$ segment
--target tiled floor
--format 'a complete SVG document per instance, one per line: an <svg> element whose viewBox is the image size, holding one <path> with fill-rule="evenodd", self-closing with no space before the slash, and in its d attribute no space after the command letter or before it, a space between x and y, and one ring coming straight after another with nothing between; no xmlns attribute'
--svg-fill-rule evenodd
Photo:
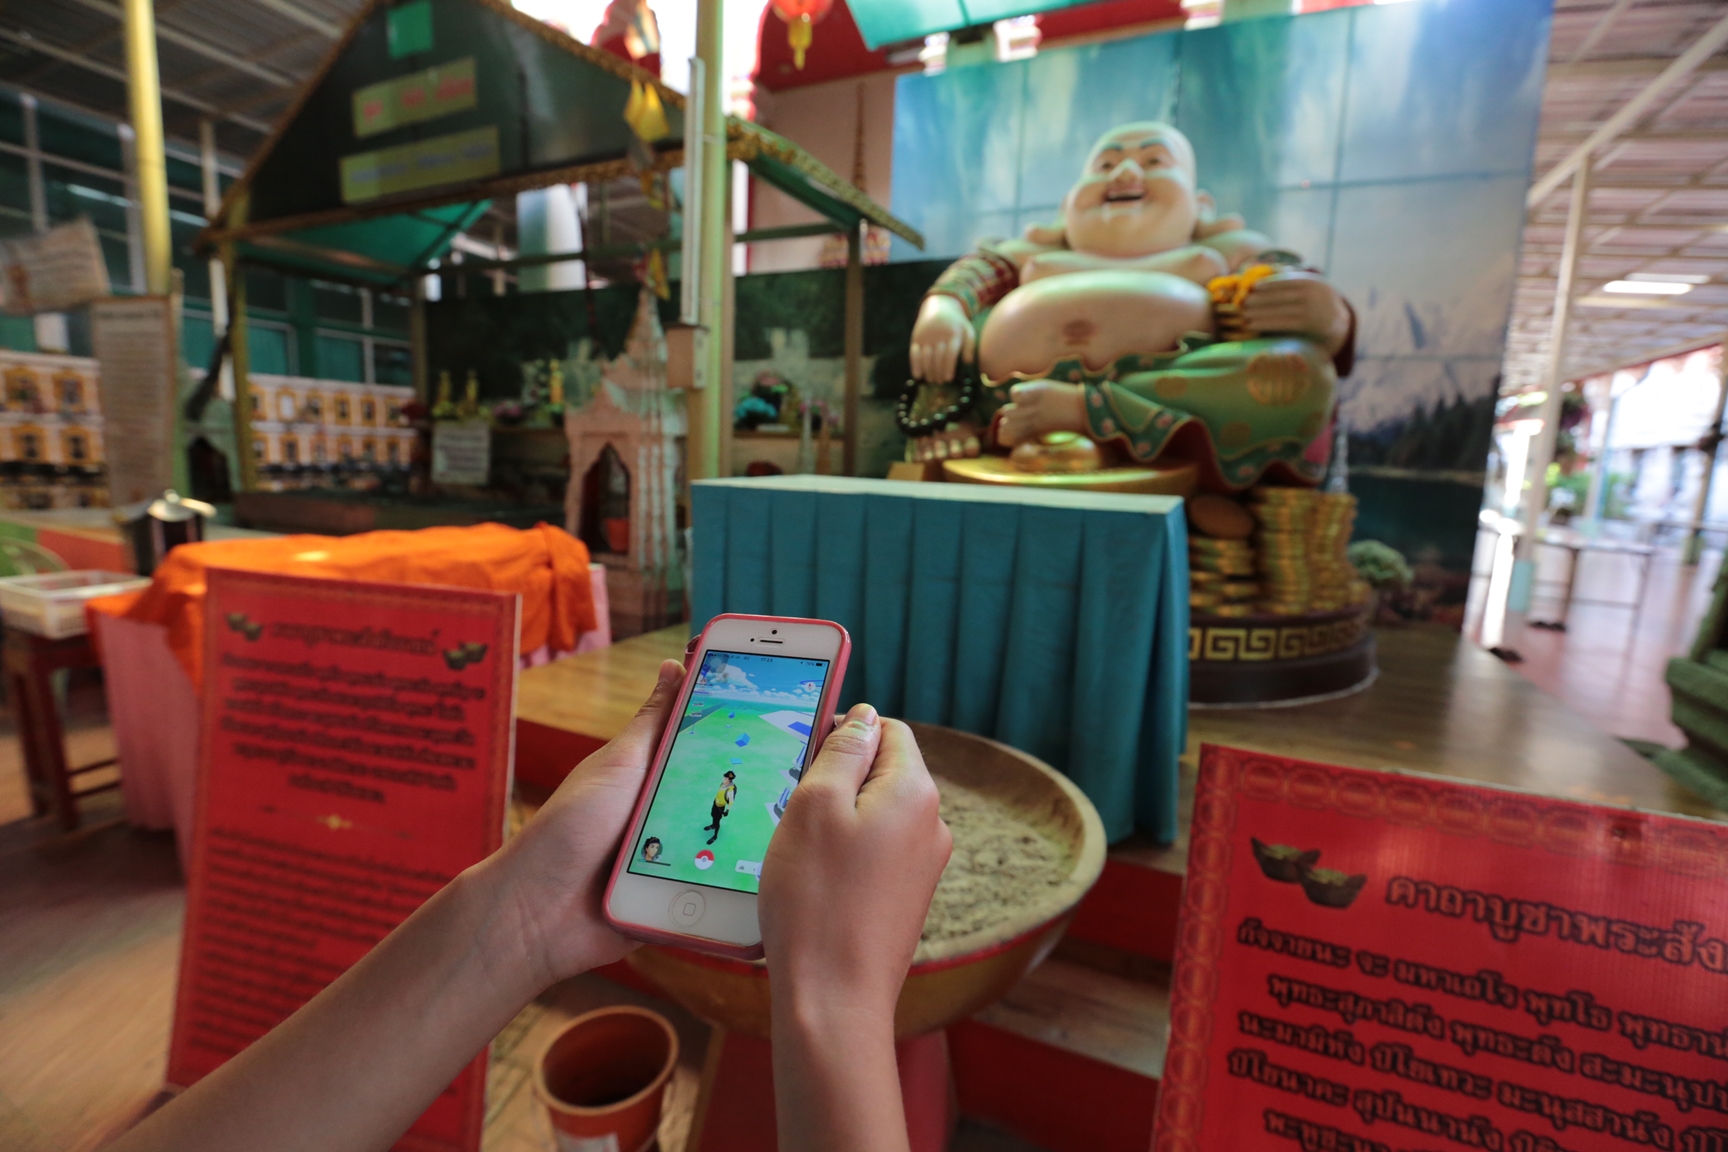
<svg viewBox="0 0 1728 1152"><path fill-rule="evenodd" d="M1610 734L1678 747L1684 743L1683 734L1669 722L1669 693L1662 676L1668 659L1688 650L1709 600L1722 554L1707 551L1698 566L1682 566L1677 546L1667 546L1654 558L1638 611L1619 606L1637 597L1637 560L1618 554L1589 554L1584 558L1564 633L1530 626L1529 620L1551 621L1558 612L1557 586L1543 583L1527 617L1508 614L1503 644L1525 658L1511 666ZM1565 577L1566 553L1544 548L1539 553L1539 579L1545 582ZM1488 564L1479 550L1478 572L1485 572ZM1577 602L1610 600L1616 604Z"/></svg>

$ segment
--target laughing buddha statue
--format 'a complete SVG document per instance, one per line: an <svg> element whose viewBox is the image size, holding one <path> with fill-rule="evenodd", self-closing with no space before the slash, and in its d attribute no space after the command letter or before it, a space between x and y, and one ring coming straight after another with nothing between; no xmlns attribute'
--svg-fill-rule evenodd
<svg viewBox="0 0 1728 1152"><path fill-rule="evenodd" d="M1019 240L987 241L946 270L923 300L910 342L912 378L897 413L912 461L954 461L949 473L991 464L997 483L1028 472L1086 472L1115 466L1176 479L1159 491L1235 493L1262 482L1313 485L1324 475L1336 381L1353 362L1354 313L1325 279L1232 215L1222 217L1197 183L1194 150L1184 135L1169 124L1141 121L1109 130L1090 151L1083 171L1063 202L1060 226L1034 226Z"/></svg>

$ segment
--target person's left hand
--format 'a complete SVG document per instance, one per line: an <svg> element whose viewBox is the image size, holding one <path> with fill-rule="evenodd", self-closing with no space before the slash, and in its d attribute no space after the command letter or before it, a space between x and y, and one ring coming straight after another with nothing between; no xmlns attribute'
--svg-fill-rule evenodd
<svg viewBox="0 0 1728 1152"><path fill-rule="evenodd" d="M602 912L604 892L618 849L685 672L679 662L668 660L662 663L655 689L620 735L576 767L544 806L487 866L506 870L502 888L513 905L509 920L520 940L523 956L543 986L618 959L637 946L608 927Z"/></svg>
<svg viewBox="0 0 1728 1152"><path fill-rule="evenodd" d="M1288 270L1255 282L1250 289L1243 306L1243 319L1253 335L1278 334L1299 334L1319 340L1334 354L1341 348L1350 331L1350 312L1341 295L1319 274L1301 270Z"/></svg>

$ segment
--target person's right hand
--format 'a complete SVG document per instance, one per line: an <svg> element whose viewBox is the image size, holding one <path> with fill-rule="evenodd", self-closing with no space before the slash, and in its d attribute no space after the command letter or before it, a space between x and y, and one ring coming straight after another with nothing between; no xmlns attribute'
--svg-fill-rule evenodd
<svg viewBox="0 0 1728 1152"><path fill-rule="evenodd" d="M940 384L953 380L961 356L970 361L974 354L976 334L960 302L950 295L934 294L925 297L912 332L910 347L911 374L914 380Z"/></svg>
<svg viewBox="0 0 1728 1152"><path fill-rule="evenodd" d="M890 1019L919 938L936 885L950 854L953 839L939 815L939 796L910 730L902 722L881 718L868 704L855 706L829 736L792 795L765 857L757 908L776 1002L823 1020Z"/></svg>

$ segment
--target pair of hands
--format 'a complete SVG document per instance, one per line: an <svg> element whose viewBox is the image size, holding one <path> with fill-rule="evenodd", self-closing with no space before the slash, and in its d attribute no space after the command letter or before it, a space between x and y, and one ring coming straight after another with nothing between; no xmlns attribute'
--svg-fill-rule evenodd
<svg viewBox="0 0 1728 1152"><path fill-rule="evenodd" d="M1255 282L1244 303L1243 315L1251 336L1272 333L1293 333L1316 337L1335 353L1348 335L1349 312L1340 295L1325 279L1312 272L1290 270ZM939 385L953 380L960 360L973 361L976 353L976 334L958 299L944 295L930 295L924 299L912 333L910 349L912 379Z"/></svg>
<svg viewBox="0 0 1728 1152"><path fill-rule="evenodd" d="M939 814L937 791L909 729L861 704L842 717L798 785L764 859L758 908L771 972L794 985L800 999L838 999L890 1017L952 842ZM685 673L678 661L665 661L652 694L621 735L581 763L534 818L488 865L506 870L514 935L542 986L620 958L637 945L609 929L602 913L603 896L614 860Z"/></svg>

